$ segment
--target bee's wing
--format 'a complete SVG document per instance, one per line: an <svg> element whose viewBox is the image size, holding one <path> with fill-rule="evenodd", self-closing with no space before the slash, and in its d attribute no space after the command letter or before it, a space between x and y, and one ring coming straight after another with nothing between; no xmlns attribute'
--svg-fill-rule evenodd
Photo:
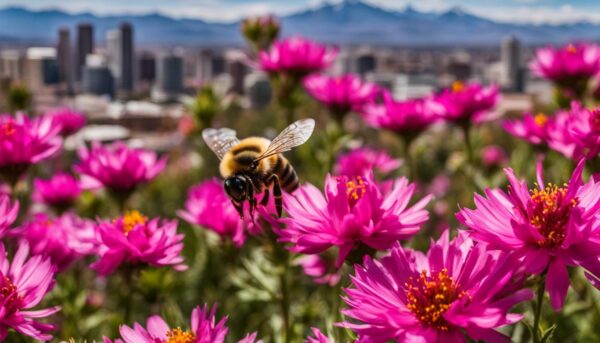
<svg viewBox="0 0 600 343"><path fill-rule="evenodd" d="M257 161L276 154L291 150L291 149L304 143L310 138L315 126L315 121L309 118L300 120L293 123L284 129L270 144L265 152L261 156L256 159Z"/></svg>
<svg viewBox="0 0 600 343"><path fill-rule="evenodd" d="M236 131L228 128L215 129L209 128L202 131L202 136L204 140L210 149L216 154L219 159L222 159L229 150L240 142L236 136Z"/></svg>

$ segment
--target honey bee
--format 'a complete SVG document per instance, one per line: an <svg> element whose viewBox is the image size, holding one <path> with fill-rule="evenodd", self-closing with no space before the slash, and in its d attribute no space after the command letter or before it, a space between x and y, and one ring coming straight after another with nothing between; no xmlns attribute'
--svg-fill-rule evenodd
<svg viewBox="0 0 600 343"><path fill-rule="evenodd" d="M271 188L273 193L277 214L281 218L282 210L282 189L290 193L298 188L298 176L289 161L281 154L306 142L310 137L314 129L315 123L314 119L303 119L293 123L283 130L273 141L260 137L250 137L239 141L234 130L226 128L216 129L211 128L203 130L202 136L207 145L217 156L221 160L219 168L221 175L224 179L224 189L241 217L244 218L244 202L249 201L250 216L252 216L257 205L256 194L265 193L259 203L264 206L268 204Z"/></svg>

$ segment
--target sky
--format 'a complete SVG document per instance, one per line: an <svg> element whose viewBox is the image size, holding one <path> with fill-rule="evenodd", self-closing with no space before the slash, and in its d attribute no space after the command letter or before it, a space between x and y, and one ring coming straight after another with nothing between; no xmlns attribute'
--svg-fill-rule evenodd
<svg viewBox="0 0 600 343"><path fill-rule="evenodd" d="M271 13L282 15L321 5L325 0L124 0L12 0L0 0L0 7L19 6L35 9L59 9L74 13L87 11L102 15L113 14L158 12L175 17L190 17L216 21L232 21L248 15ZM600 23L600 0L363 0L368 3L389 9L401 10L410 5L419 10L431 12L441 12L457 6L471 13L500 21L528 23L561 23L588 20ZM343 0L328 0L335 3Z"/></svg>

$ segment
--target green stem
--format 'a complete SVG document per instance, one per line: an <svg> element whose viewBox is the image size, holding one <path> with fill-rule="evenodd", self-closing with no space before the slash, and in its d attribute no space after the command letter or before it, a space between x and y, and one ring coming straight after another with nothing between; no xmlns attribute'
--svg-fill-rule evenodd
<svg viewBox="0 0 600 343"><path fill-rule="evenodd" d="M404 157L404 164L405 162L408 168L408 176L410 180L411 181L415 181L417 177L416 168L412 155L410 150L412 145L413 139L412 139L408 137L404 137L403 141Z"/></svg>
<svg viewBox="0 0 600 343"><path fill-rule="evenodd" d="M534 309L534 322L532 330L533 330L533 343L541 343L541 330L540 325L542 312L542 308L544 296L545 286L545 281L546 275L542 274L542 278L538 285L536 293L536 300L533 307Z"/></svg>
<svg viewBox="0 0 600 343"><path fill-rule="evenodd" d="M471 167L474 168L474 156L473 147L470 135L470 125L466 124L465 125L461 125L461 127L463 131L465 142L465 146L467 157L467 159Z"/></svg>
<svg viewBox="0 0 600 343"><path fill-rule="evenodd" d="M332 294L333 300L332 312L333 320L333 324L335 325L336 322L342 322L343 320L341 314L342 296L343 282L344 278L342 277L336 286L332 287L333 295ZM346 337L346 329L339 327L334 326L333 331L335 338L335 342L343 342L349 337Z"/></svg>
<svg viewBox="0 0 600 343"><path fill-rule="evenodd" d="M291 342L290 321L290 311L289 290L287 277L288 271L288 265L287 260L284 264L284 268L283 272L280 276L280 281L281 295L280 304L282 313L283 327L283 342L287 343Z"/></svg>

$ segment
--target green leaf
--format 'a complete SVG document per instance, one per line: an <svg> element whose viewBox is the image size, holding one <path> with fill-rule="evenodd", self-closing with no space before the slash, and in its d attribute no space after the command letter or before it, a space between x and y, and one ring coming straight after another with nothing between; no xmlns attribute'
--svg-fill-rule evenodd
<svg viewBox="0 0 600 343"><path fill-rule="evenodd" d="M557 324L554 324L544 332L542 337L541 339L541 343L545 343L549 341L549 340L552 336L554 332L557 327Z"/></svg>

